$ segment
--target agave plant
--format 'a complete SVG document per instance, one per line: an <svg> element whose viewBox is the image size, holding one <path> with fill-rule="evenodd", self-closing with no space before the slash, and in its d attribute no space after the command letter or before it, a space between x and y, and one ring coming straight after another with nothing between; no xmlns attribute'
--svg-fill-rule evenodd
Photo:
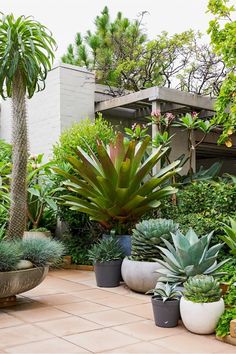
<svg viewBox="0 0 236 354"><path fill-rule="evenodd" d="M158 246L162 253L163 260L157 259L155 260L165 268L163 269L158 269L158 273L164 274L160 281L170 281L174 282L178 281L183 282L187 280L191 276L203 274L218 276L225 274L217 270L229 260L227 259L217 264L217 257L220 249L222 248L223 244L217 244L211 247L210 248L210 243L213 233L213 232L200 237L190 228L186 235L184 235L178 230L175 234L171 233L173 245L167 240L163 239L166 248Z"/></svg>
<svg viewBox="0 0 236 354"><path fill-rule="evenodd" d="M221 238L228 246L231 250L230 252L234 255L236 255L236 220L229 218L231 225L231 227L225 224L222 225L225 225L221 228L224 230L225 234L226 235L221 236Z"/></svg>
<svg viewBox="0 0 236 354"><path fill-rule="evenodd" d="M65 204L73 210L87 213L91 219L99 222L104 226L108 228L117 225L135 221L146 212L153 208L157 208L161 204L161 200L167 196L176 192L177 190L170 186L163 184L180 169L175 167L179 166L179 161L175 161L159 171L158 173L151 177L149 175L162 156L166 153L167 149L158 148L142 163L150 141L150 137L146 137L143 141L139 142L135 141L126 141L120 132L116 138L115 143L111 143L107 149L100 140L97 143L97 157L90 148L88 154L79 147L77 153L79 158L69 157L68 160L73 167L76 173L81 178L57 168L53 169L66 178L65 186L73 193L62 196Z"/></svg>
<svg viewBox="0 0 236 354"><path fill-rule="evenodd" d="M99 262L106 262L114 260L119 260L124 258L123 250L120 245L117 239L113 238L114 237L110 237L100 240L98 243L94 244L88 252L88 256L90 260L94 263Z"/></svg>
<svg viewBox="0 0 236 354"><path fill-rule="evenodd" d="M132 246L131 253L132 259L139 261L153 261L160 256L160 250L156 246L163 244L162 238L167 239L171 239L171 232L174 233L178 230L178 224L174 223L173 220L163 219L159 219L154 219L144 220L136 225L132 235Z"/></svg>
<svg viewBox="0 0 236 354"><path fill-rule="evenodd" d="M216 279L212 276L206 275L197 275L193 277L190 277L184 284L184 297L188 300L198 303L202 303L215 302L220 300L221 296L221 290L219 284Z"/></svg>
<svg viewBox="0 0 236 354"><path fill-rule="evenodd" d="M167 283L157 282L156 286L155 288L148 291L147 294L153 294L153 297L156 298L160 298L164 301L178 299L180 298L182 294L180 291L176 290L176 288L179 284L180 283L171 284Z"/></svg>

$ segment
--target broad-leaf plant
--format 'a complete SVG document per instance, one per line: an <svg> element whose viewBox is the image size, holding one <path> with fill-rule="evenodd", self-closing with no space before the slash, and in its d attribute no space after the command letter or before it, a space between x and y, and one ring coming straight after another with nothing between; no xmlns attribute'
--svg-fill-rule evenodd
<svg viewBox="0 0 236 354"><path fill-rule="evenodd" d="M181 169L178 169L179 161L171 163L154 175L149 176L154 167L167 150L160 147L150 154L148 158L143 161L151 139L148 135L144 140L139 142L134 140L126 141L121 133L118 133L115 142L106 147L101 141L97 142L97 147L98 155L96 156L91 149L89 154L79 147L77 151L78 157L68 157L68 160L73 167L75 173L71 174L55 167L55 171L65 177L65 187L71 192L63 196L64 203L73 210L88 214L92 220L96 220L108 229L115 228L119 230L122 224L134 223L146 212L159 206L163 198L176 192L176 189L165 184L168 179Z"/></svg>

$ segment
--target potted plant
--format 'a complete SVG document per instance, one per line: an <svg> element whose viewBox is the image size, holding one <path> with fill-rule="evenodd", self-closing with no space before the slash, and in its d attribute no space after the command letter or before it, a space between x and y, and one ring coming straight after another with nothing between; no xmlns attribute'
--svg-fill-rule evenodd
<svg viewBox="0 0 236 354"><path fill-rule="evenodd" d="M176 290L177 283L175 284L171 284L158 282L155 288L147 292L153 294L151 299L154 317L154 319L156 326L168 328L175 327L178 325L178 321L180 317L179 304L179 300L182 292Z"/></svg>
<svg viewBox="0 0 236 354"><path fill-rule="evenodd" d="M154 271L161 267L155 260L160 257L160 250L156 247L159 245L164 245L162 238L169 240L171 239L171 232L173 233L177 231L178 225L171 220L163 219L149 219L138 223L132 231L132 235L131 256L124 259L121 270L123 279L130 289L138 292L145 293L150 289L154 288L160 276L160 273Z"/></svg>
<svg viewBox="0 0 236 354"><path fill-rule="evenodd" d="M217 264L217 257L220 249L222 248L223 244L217 244L210 247L210 243L213 233L213 232L210 233L201 237L196 234L191 227L185 236L178 230L175 234L171 233L172 243L167 240L163 239L166 248L158 246L161 253L163 260L157 259L156 262L163 266L162 270L158 267L157 272L164 275L160 278L161 281L178 282L182 283L192 276L200 274L206 274L216 276L222 276L224 273L218 270L230 259L226 259Z"/></svg>
<svg viewBox="0 0 236 354"><path fill-rule="evenodd" d="M52 162L42 164L43 154L34 155L29 158L28 169L27 184L28 182L27 205L27 228L29 231L24 231L24 237L47 237L51 236L51 232L46 228L42 227L43 223L43 219L46 214L51 219L56 221L57 205L55 201L55 195L57 191L61 190L61 188L55 188L55 186L50 175L52 173L50 169Z"/></svg>
<svg viewBox="0 0 236 354"><path fill-rule="evenodd" d="M4 240L0 241L0 281L1 285L0 292L0 299L14 296L18 294L29 290L41 283L47 274L50 265L56 264L61 258L64 252L64 247L62 243L46 238L29 238L25 239L20 239L12 241Z"/></svg>
<svg viewBox="0 0 236 354"><path fill-rule="evenodd" d="M214 332L217 324L220 317L223 313L225 308L223 299L221 296L221 290L219 284L216 279L212 276L206 275L198 275L191 277L184 283L184 295L180 301L180 312L182 320L186 328L190 331L194 333L201 334L210 334Z"/></svg>
<svg viewBox="0 0 236 354"><path fill-rule="evenodd" d="M64 203L72 209L81 212L87 213L91 219L99 222L105 229L107 234L111 229L115 229L115 233L120 236L120 241L122 245L122 235L126 235L126 241L129 234L129 247L125 246L127 251L130 255L131 245L130 234L127 232L130 225L134 225L141 216L146 212L159 206L162 199L169 195L176 193L176 189L165 184L168 179L181 169L175 167L177 167L181 161L176 161L168 165L153 176L150 176L153 168L168 150L161 147L157 148L152 154L145 159L151 138L146 136L143 141L126 141L121 133L117 133L115 142L110 144L107 149L101 141L97 141L97 156L88 146L89 154L79 147L77 149L78 158L74 157L67 157L75 172L76 173L70 173L58 168L53 168L56 172L63 176L66 180L64 184L71 193L61 197Z"/></svg>
<svg viewBox="0 0 236 354"><path fill-rule="evenodd" d="M102 239L97 243L93 245L89 252L89 259L93 261L95 274L96 278L97 286L102 287L114 287L119 286L121 277L121 268L122 260L124 256L123 251L117 239L110 237L111 238Z"/></svg>

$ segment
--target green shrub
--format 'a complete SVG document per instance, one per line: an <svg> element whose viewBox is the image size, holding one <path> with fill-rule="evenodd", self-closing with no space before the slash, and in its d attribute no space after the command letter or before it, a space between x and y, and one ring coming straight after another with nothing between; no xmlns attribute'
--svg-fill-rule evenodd
<svg viewBox="0 0 236 354"><path fill-rule="evenodd" d="M236 282L236 257L233 257L232 259L223 265L220 269L220 271L225 273L226 274L221 277L221 282L225 282L231 284L235 282Z"/></svg>
<svg viewBox="0 0 236 354"><path fill-rule="evenodd" d="M0 162L11 163L12 155L12 146L6 142L4 140L0 139Z"/></svg>
<svg viewBox="0 0 236 354"><path fill-rule="evenodd" d="M22 259L28 260L32 262L36 266L55 265L60 261L61 257L65 252L65 247L61 242L53 240L49 238L32 238L28 237L28 238L18 241L18 244L22 252Z"/></svg>
<svg viewBox="0 0 236 354"><path fill-rule="evenodd" d="M0 244L0 270L1 272L15 270L16 268L17 263L22 259L22 254L20 249L17 243L8 241L1 241Z"/></svg>
<svg viewBox="0 0 236 354"><path fill-rule="evenodd" d="M98 138L106 145L115 138L115 134L111 125L111 124L104 119L103 119L101 115L94 121L91 121L89 118L81 120L77 123L75 123L68 129L64 131L60 137L59 142L55 144L53 148L54 160L59 164L63 164L67 156L76 156L76 149L79 145L83 150L88 151L88 145L96 154L97 150L97 146L96 142Z"/></svg>
<svg viewBox="0 0 236 354"><path fill-rule="evenodd" d="M107 144L115 138L115 134L110 124L100 116L94 121L88 119L84 119L76 123L62 134L58 143L53 147L54 159L56 165L58 165L69 172L72 168L65 161L66 156L76 155L75 151L77 146L79 146L87 151L89 146L97 154L97 146L96 142L98 138L106 144ZM79 264L90 264L91 262L88 258L88 250L97 239L101 232L96 223L91 223L88 216L84 213L76 212L60 204L58 210L58 215L61 221L65 222L69 228L69 232L71 236L66 235L65 242L68 252L72 257L73 262ZM57 186L63 180L60 176L56 176L57 180Z"/></svg>
<svg viewBox="0 0 236 354"><path fill-rule="evenodd" d="M230 321L236 318L236 307L232 308L230 308L226 309L219 319L216 329L216 335L220 337L223 337L229 334L230 332Z"/></svg>
<svg viewBox="0 0 236 354"><path fill-rule="evenodd" d="M236 217L236 212L235 208L236 202L236 184L221 181L217 182L195 182L179 190L177 194L177 206L173 205L170 199L163 202L161 209L161 217L172 219L180 225L180 229L185 233L191 226L198 234L206 234L214 230L214 236L211 241L213 244L219 242L219 236L223 234L222 226L221 222L228 223L229 221L229 216ZM227 249L225 246L224 249L227 253Z"/></svg>
<svg viewBox="0 0 236 354"><path fill-rule="evenodd" d="M91 247L92 244L96 241L98 237L96 232L92 229L90 233L86 226L84 224L84 228L77 233L75 231L73 235L69 233L64 233L62 239L65 245L66 245L67 253L72 256L72 263L83 265L92 265L92 263L90 259L89 260L88 252Z"/></svg>

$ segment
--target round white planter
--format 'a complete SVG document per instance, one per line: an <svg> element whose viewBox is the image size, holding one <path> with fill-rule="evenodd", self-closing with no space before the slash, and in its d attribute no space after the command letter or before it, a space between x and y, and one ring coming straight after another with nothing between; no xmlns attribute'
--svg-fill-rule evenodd
<svg viewBox="0 0 236 354"><path fill-rule="evenodd" d="M156 272L154 272L162 267L162 266L155 262L146 262L136 261L125 258L123 261L121 269L122 277L127 286L131 289L137 292L145 293L149 290L154 288L161 274Z"/></svg>
<svg viewBox="0 0 236 354"><path fill-rule="evenodd" d="M209 334L214 333L217 323L220 317L224 311L224 302L222 298L218 302L204 303L196 303L187 300L183 297L181 297L180 304L180 312L183 323L188 330L194 333L199 334Z"/></svg>

